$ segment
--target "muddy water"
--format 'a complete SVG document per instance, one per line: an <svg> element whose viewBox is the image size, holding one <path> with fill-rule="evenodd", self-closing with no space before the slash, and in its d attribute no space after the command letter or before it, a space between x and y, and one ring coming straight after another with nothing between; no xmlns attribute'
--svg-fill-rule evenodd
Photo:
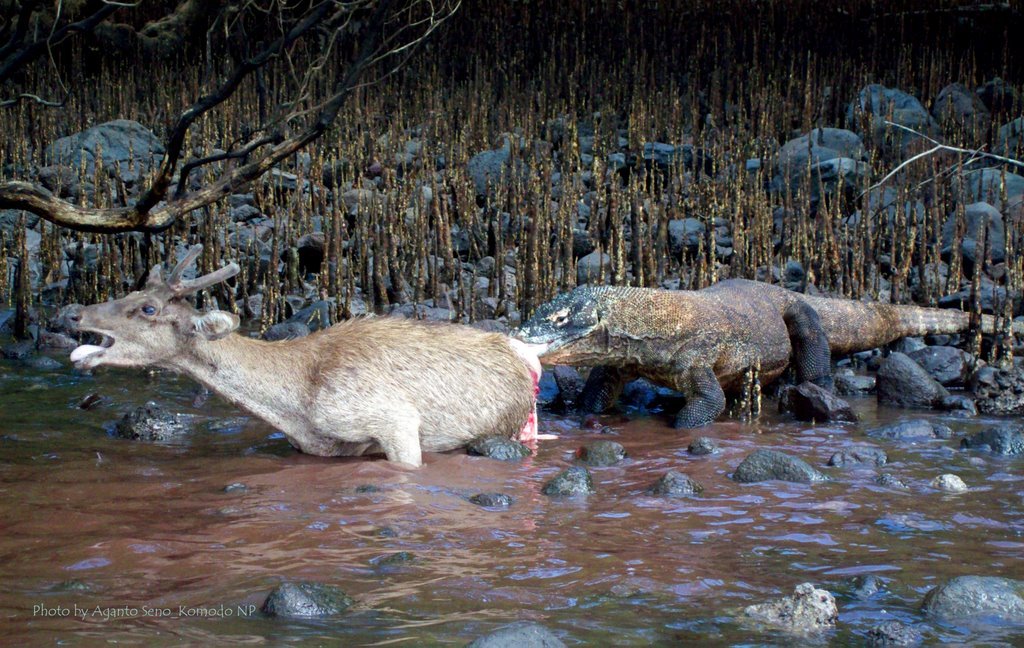
<svg viewBox="0 0 1024 648"><path fill-rule="evenodd" d="M105 370L93 378L64 370L45 374L4 365L0 385L0 633L6 644L216 645L230 642L278 645L460 645L510 620L540 620L570 643L610 645L774 643L785 638L734 623L730 612L810 581L840 593L849 578L873 573L887 582L889 593L868 601L840 598L840 628L823 640L841 645L862 643L862 633L884 619L924 624L916 609L924 593L940 579L964 573L1024 577L1024 483L1020 462L955 451L956 440L909 445L881 442L893 463L885 468L912 485L907 493L875 485L875 471L823 468L831 452L866 440L861 429L909 415L877 407L870 398L854 401L864 425L815 429L768 415L755 424L721 422L703 432L719 440L723 453L694 459L685 453L692 434L675 432L657 415L605 418L632 458L618 467L593 469L598 494L584 500L552 501L538 494L542 483L570 463L573 449L605 435L579 429L570 419L542 415L541 431L561 435L521 465L459 455L430 455L421 471L401 470L382 461L318 459L294 453L274 431L213 398L195 408L193 384L169 376ZM336 583L360 602L341 621L300 623L266 619L255 612L268 590L285 578ZM108 434L109 422L150 398L195 417L197 431L186 444L153 445L116 439ZM836 478L825 484L736 484L727 477L748 451L769 446L804 457ZM668 469L682 470L705 485L704 496L672 501L645 496L642 490ZM961 628L921 625L932 642L1013 640L1005 629L965 635ZM927 488L931 477L955 471L973 488L969 494L946 495ZM499 491L516 498L506 511L483 510L465 499L474 493ZM82 412L74 404L94 390L108 398L102 407ZM397 551L412 553L412 561L377 564ZM949 420L954 429L968 431L985 423ZM244 492L222 492L233 481L247 485ZM374 485L377 492L356 492L361 485Z"/></svg>

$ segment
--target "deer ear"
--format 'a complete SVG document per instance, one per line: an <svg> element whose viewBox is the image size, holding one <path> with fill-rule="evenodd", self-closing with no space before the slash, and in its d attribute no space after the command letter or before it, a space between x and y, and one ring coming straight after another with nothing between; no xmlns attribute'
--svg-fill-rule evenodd
<svg viewBox="0 0 1024 648"><path fill-rule="evenodd" d="M162 270L161 265L157 264L150 270L146 285L147 288L153 288L163 285Z"/></svg>
<svg viewBox="0 0 1024 648"><path fill-rule="evenodd" d="M217 340L225 337L238 328L240 324L240 320L238 316L232 313L223 311L211 311L192 318L194 332L208 340Z"/></svg>

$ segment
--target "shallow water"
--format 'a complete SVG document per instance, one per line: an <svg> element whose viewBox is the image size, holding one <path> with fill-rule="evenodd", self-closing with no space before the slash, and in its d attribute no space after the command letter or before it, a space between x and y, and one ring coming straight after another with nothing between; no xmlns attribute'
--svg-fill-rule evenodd
<svg viewBox="0 0 1024 648"><path fill-rule="evenodd" d="M912 486L904 492L877 486L874 470L824 467L832 452L867 440L864 428L920 414L877 408L872 397L852 401L864 421L858 426L813 427L768 414L755 423L721 422L701 432L719 440L723 453L693 458L685 451L694 434L675 432L659 415L604 417L616 436L581 430L573 419L542 414L541 431L561 435L520 465L457 454L429 455L420 471L399 469L381 460L313 458L296 453L272 429L213 398L199 405L193 383L164 374L105 370L92 377L65 370L43 373L3 364L0 381L0 633L10 645L118 643L124 645L259 643L278 645L385 645L462 644L507 622L529 618L546 624L568 643L603 645L794 643L769 631L735 623L732 612L809 581L839 594L855 575L874 574L886 580L889 592L864 602L840 596L838 630L809 642L858 645L867 629L888 618L919 625L931 643L1021 641L1010 629L967 630L930 624L916 612L924 593L941 579L969 573L1024 578L1024 481L1020 461L957 451L958 439L912 444L878 441L891 457L884 471L900 476ZM338 621L305 623L266 619L256 612L267 592L282 579L307 579L337 584L359 602ZM542 483L571 463L573 449L602 437L623 443L631 458L619 466L592 469L598 494L582 500L551 500L539 494ZM149 398L196 417L197 433L184 445L155 445L112 438L108 424ZM835 479L827 484L739 484L727 478L743 457L760 446L800 455ZM642 494L668 468L685 472L706 487L702 497L664 500ZM484 510L466 500L475 493L498 491L517 499L508 511ZM972 488L967 494L947 495L927 487L931 478L954 471ZM107 397L103 405L87 412L75 406L90 391ZM985 427L986 419L944 421L960 433ZM376 561L402 550L414 555L413 561L381 566ZM245 492L222 492L233 481L247 485ZM356 493L361 484L379 486L378 492Z"/></svg>

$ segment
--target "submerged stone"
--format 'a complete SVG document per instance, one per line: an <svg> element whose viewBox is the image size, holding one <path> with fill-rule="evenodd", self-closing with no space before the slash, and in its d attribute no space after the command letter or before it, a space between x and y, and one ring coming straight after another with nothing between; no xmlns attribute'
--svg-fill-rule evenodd
<svg viewBox="0 0 1024 648"><path fill-rule="evenodd" d="M690 443L687 450L691 455L698 456L710 455L720 452L717 442L709 437L701 436Z"/></svg>
<svg viewBox="0 0 1024 648"><path fill-rule="evenodd" d="M921 633L915 628L904 624L898 621L887 621L872 628L867 634L867 645L871 648L907 647L919 645L923 640Z"/></svg>
<svg viewBox="0 0 1024 648"><path fill-rule="evenodd" d="M809 483L829 480L828 478L801 459L773 450L759 449L747 456L736 469L732 476L733 480L742 483L750 483L773 480L777 480L802 483Z"/></svg>
<svg viewBox="0 0 1024 648"><path fill-rule="evenodd" d="M833 595L827 591L815 588L812 583L804 583L797 586L793 596L784 597L761 604L748 606L743 612L746 616L757 621L788 631L801 633L825 630L833 628L839 615Z"/></svg>
<svg viewBox="0 0 1024 648"><path fill-rule="evenodd" d="M356 602L335 586L314 582L300 581L283 583L270 592L261 609L266 616L289 618L323 618L339 615Z"/></svg>
<svg viewBox="0 0 1024 648"><path fill-rule="evenodd" d="M517 622L505 626L468 644L465 648L565 648L565 644L549 630L542 625L532 622Z"/></svg>
<svg viewBox="0 0 1024 648"><path fill-rule="evenodd" d="M833 454L828 461L829 466L843 467L854 465L866 465L881 466L887 463L887 454L880 448L869 446L861 446L842 450Z"/></svg>
<svg viewBox="0 0 1024 648"><path fill-rule="evenodd" d="M933 487L951 493L963 493L969 490L967 486L959 476L947 473L939 476L932 480L930 484Z"/></svg>
<svg viewBox="0 0 1024 648"><path fill-rule="evenodd" d="M951 579L930 590L925 597L922 604L922 610L927 614L945 621L961 624L984 623L993 621L1018 625L1024 625L1024 581L992 576L959 576Z"/></svg>
<svg viewBox="0 0 1024 648"><path fill-rule="evenodd" d="M487 508L508 508L514 503L514 499L509 495L502 493L480 493L470 497L469 501L479 506Z"/></svg>
<svg viewBox="0 0 1024 648"><path fill-rule="evenodd" d="M967 449L983 449L999 455L1013 455L1024 454L1024 432L1021 428L1009 425L1003 425L979 432L961 441L961 447Z"/></svg>
<svg viewBox="0 0 1024 648"><path fill-rule="evenodd" d="M601 440L580 448L575 453L576 458L581 462L589 466L596 467L612 466L621 462L628 456L623 446L617 442Z"/></svg>
<svg viewBox="0 0 1024 648"><path fill-rule="evenodd" d="M471 455L483 456L502 461L518 461L530 455L531 451L523 444L513 439L496 436L492 436L474 440L467 447L467 453Z"/></svg>
<svg viewBox="0 0 1024 648"><path fill-rule="evenodd" d="M867 435L872 437L891 440L906 441L911 441L935 439L950 439L953 431L947 426L924 419L913 419L868 430Z"/></svg>
<svg viewBox="0 0 1024 648"><path fill-rule="evenodd" d="M572 466L557 475L543 486L542 493L548 496L562 496L589 495L595 492L591 475L585 467L579 466Z"/></svg>
<svg viewBox="0 0 1024 648"><path fill-rule="evenodd" d="M187 418L168 412L155 402L150 401L145 405L137 408L128 413L116 424L115 431L121 438L148 441L166 441L179 439L189 434L190 428Z"/></svg>
<svg viewBox="0 0 1024 648"><path fill-rule="evenodd" d="M704 490L702 485L686 475L675 471L668 471L646 490L647 494L659 496L679 497L699 494Z"/></svg>

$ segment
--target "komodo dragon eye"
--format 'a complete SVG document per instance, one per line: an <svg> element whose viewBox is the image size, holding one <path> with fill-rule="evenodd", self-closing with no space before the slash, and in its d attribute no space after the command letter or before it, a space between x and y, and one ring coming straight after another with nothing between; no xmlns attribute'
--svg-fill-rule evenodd
<svg viewBox="0 0 1024 648"><path fill-rule="evenodd" d="M555 326L560 327L565 326L570 320L570 314L569 309L562 309L550 315L547 319L552 322Z"/></svg>

